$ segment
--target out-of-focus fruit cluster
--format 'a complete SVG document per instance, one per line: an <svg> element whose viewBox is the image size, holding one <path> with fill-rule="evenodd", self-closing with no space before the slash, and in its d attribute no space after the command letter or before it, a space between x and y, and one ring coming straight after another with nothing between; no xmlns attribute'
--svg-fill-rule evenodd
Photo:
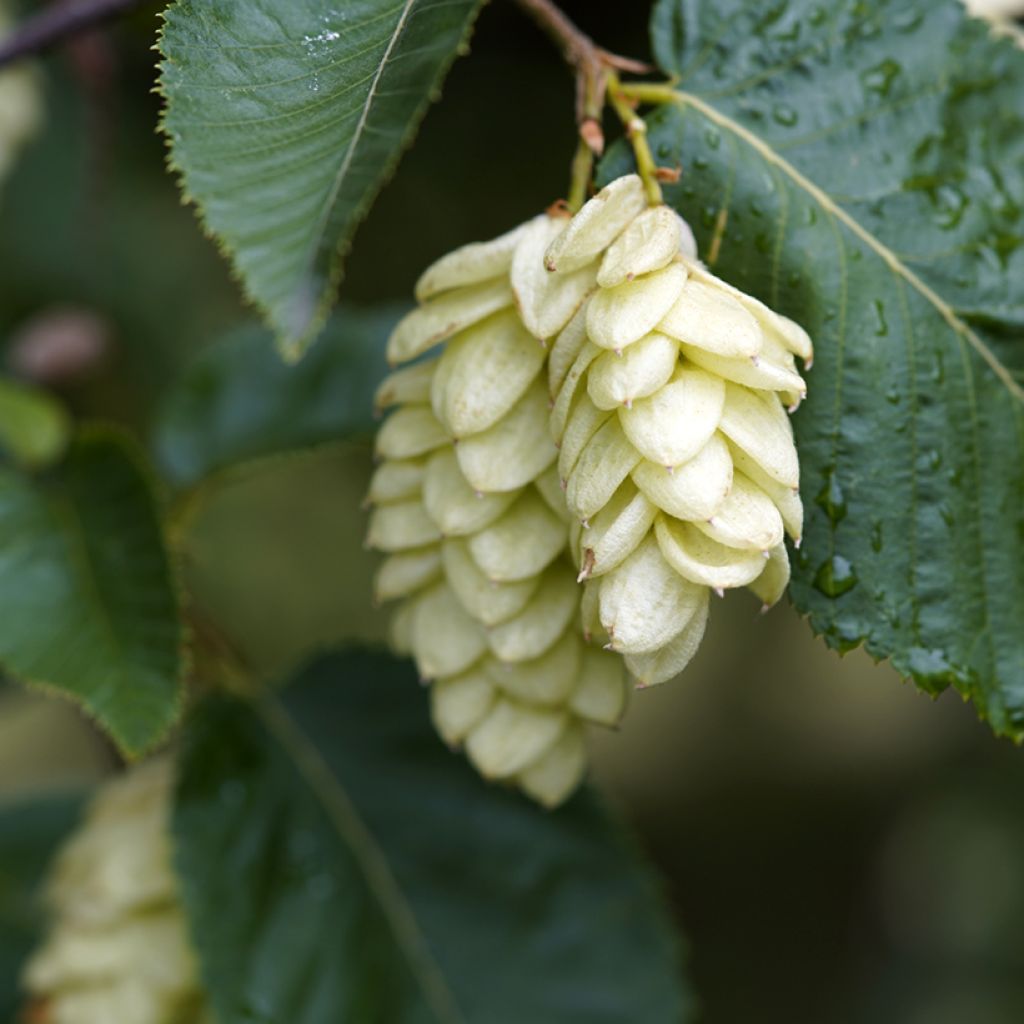
<svg viewBox="0 0 1024 1024"><path fill-rule="evenodd" d="M16 67L0 71L0 183L7 176L21 147L33 133L41 120L42 108L37 82L30 68ZM5 0L0 0L0 38L7 34L10 21L9 11Z"/></svg>
<svg viewBox="0 0 1024 1024"><path fill-rule="evenodd" d="M46 896L53 920L48 939L27 965L24 982L33 1002L27 1018L33 1024L172 1024L210 1024L199 982L197 961L192 949L172 867L169 826L173 773L170 761L157 758L106 784L94 799L84 821L57 858Z"/></svg>

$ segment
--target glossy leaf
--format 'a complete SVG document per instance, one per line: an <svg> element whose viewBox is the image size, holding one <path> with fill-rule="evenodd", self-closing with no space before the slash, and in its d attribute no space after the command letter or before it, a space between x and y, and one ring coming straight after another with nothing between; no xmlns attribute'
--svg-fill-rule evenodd
<svg viewBox="0 0 1024 1024"><path fill-rule="evenodd" d="M74 440L65 461L52 477L36 482L10 468L0 468L0 666L23 683L57 691L81 703L128 755L141 754L160 740L179 716L183 668L182 637L175 586L147 473L136 448L119 433L95 428Z"/></svg>
<svg viewBox="0 0 1024 1024"><path fill-rule="evenodd" d="M16 1021L23 1000L18 986L23 963L37 941L45 919L39 899L39 887L57 847L74 828L80 809L80 798L63 795L0 807L0 1020Z"/></svg>
<svg viewBox="0 0 1024 1024"><path fill-rule="evenodd" d="M1024 53L965 15L955 0L908 5L847 0L843 3L660 0L652 22L655 49L664 71L678 76L677 99L649 115L650 139L659 163L682 168L680 183L666 188L666 198L695 226L702 254L722 277L804 324L816 343L809 399L794 416L808 523L794 563L793 600L831 644L845 650L862 643L931 692L951 684L973 700L998 733L1024 736L1024 207ZM603 168L609 178L629 166L626 151L620 148Z"/></svg>
<svg viewBox="0 0 1024 1024"><path fill-rule="evenodd" d="M332 317L324 333L299 365L285 365L274 351L269 331L255 327L240 329L199 354L168 393L157 420L154 443L158 462L168 479L178 486L192 486L210 474L230 468L237 463L371 432L374 428L373 395L387 368L384 352L386 336L402 311L400 307L383 306L365 310L347 308Z"/></svg>
<svg viewBox="0 0 1024 1024"><path fill-rule="evenodd" d="M438 740L429 722L426 697L410 666L382 654L353 652L321 659L301 674L279 703L248 706L220 697L200 707L186 735L174 823L179 871L208 989L222 1024L261 1020L316 1024L324 1021L569 1024L632 1021L677 1023L686 1015L677 951L652 879L625 837L588 794L555 813L544 813L516 793L488 785Z"/></svg>
<svg viewBox="0 0 1024 1024"><path fill-rule="evenodd" d="M360 0L332 6L313 0L246 0L178 0L167 9L161 41L161 88L168 102L163 124L188 197L196 202L207 229L221 242L247 292L273 327L286 354L299 355L322 324L341 274L341 254L380 187L391 173L456 53L462 46L481 0Z"/></svg>

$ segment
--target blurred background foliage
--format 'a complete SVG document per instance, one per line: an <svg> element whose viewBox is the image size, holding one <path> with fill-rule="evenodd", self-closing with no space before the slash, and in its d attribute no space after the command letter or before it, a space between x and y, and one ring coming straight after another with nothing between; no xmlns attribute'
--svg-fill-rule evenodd
<svg viewBox="0 0 1024 1024"><path fill-rule="evenodd" d="M784 606L761 618L753 603L734 596L717 610L701 653L681 681L636 696L624 731L596 738L596 781L633 821L660 869L691 948L691 975L708 1024L826 1022L883 1024L1013 1024L1024 1017L1024 754L991 736L952 692L934 703L859 652L838 659ZM148 12L48 56L38 67L46 97L46 123L0 196L0 348L7 370L48 382L79 416L126 421L147 438L163 391L190 358L251 315L166 171L152 86L154 16ZM573 143L571 83L555 53L510 4L494 3L481 15L469 58L457 63L415 146L356 237L343 290L344 301L363 305L405 299L426 262L467 240L490 237L531 215L563 192ZM375 557L363 550L362 498L370 468L369 448L348 444L251 465L209 487L184 537L187 582L203 612L222 623L263 675L276 678L314 649L352 638L383 639L387 617L368 602ZM111 749L70 706L5 688L0 691L0 795L9 798L98 779L116 763ZM600 41L632 56L645 57L647 5L572 0L564 8Z"/></svg>

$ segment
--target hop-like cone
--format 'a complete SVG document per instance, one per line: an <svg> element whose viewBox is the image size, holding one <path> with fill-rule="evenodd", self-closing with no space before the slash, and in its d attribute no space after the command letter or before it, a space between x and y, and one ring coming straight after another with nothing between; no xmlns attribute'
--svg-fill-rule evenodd
<svg viewBox="0 0 1024 1024"><path fill-rule="evenodd" d="M0 71L0 180L6 177L19 150L35 130L41 115L41 105L37 81L31 69L22 66ZM8 15L8 5L4 0L0 0L0 39L6 35L10 19Z"/></svg>
<svg viewBox="0 0 1024 1024"><path fill-rule="evenodd" d="M397 648L412 655L423 678L432 682L432 713L439 732L453 746L462 745L480 772L488 778L512 780L545 805L557 805L576 787L585 769L584 723L616 724L624 709L626 686L619 658L585 645L580 616L580 591L568 550L570 520L556 470L557 451L548 429L547 340L563 329L595 286L596 266L554 275L543 268L543 254L567 222L544 215L493 241L466 246L438 261L423 274L415 291L421 304L397 325L387 349L393 364L407 364L387 378L378 392L379 407L394 407L377 437L377 455L383 459L371 482L369 544L387 553L376 582L378 600L401 599L392 630ZM413 362L442 342L441 355Z"/></svg>
<svg viewBox="0 0 1024 1024"><path fill-rule="evenodd" d="M710 593L747 585L769 607L782 595L790 577L784 531L798 543L802 526L798 460L788 416L806 392L793 356L811 362L811 343L803 329L710 274L695 258L691 233L668 207L645 208L641 181L633 175L618 179L589 201L550 244L543 261L554 276L570 271L591 275L598 285L553 343L549 364L552 433L560 445L558 468L573 518L572 546L585 586L583 609L585 630L625 656L626 666L644 685L664 681L683 669L701 641L707 618Z"/></svg>
<svg viewBox="0 0 1024 1024"><path fill-rule="evenodd" d="M24 982L34 1001L30 1020L48 1024L167 1024L171 1021L209 1024L199 984L197 963L189 941L172 866L169 829L172 765L164 758L140 766L104 786L94 800L82 825L58 856L48 890L48 902L54 918L49 936L27 965Z"/></svg>

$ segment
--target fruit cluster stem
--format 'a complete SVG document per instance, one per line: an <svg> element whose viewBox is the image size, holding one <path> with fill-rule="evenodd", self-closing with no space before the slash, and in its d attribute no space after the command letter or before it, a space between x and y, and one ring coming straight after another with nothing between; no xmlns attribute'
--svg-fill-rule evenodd
<svg viewBox="0 0 1024 1024"><path fill-rule="evenodd" d="M662 192L657 176L658 170L647 137L647 124L637 113L625 92L616 72L610 69L606 73L607 92L609 101L622 123L633 150L638 172L643 182L648 202L652 207L663 202Z"/></svg>
<svg viewBox="0 0 1024 1024"><path fill-rule="evenodd" d="M604 139L601 124L605 102L609 103L622 121L633 148L639 173L644 183L649 202L654 206L662 201L656 166L646 139L646 125L633 108L634 102L619 80L618 71L641 73L652 70L647 64L613 54L598 46L583 32L550 0L517 0L518 4L556 44L577 78L576 118L579 140L572 164L570 187L567 205L570 212L576 212L587 199L595 158L603 153Z"/></svg>

